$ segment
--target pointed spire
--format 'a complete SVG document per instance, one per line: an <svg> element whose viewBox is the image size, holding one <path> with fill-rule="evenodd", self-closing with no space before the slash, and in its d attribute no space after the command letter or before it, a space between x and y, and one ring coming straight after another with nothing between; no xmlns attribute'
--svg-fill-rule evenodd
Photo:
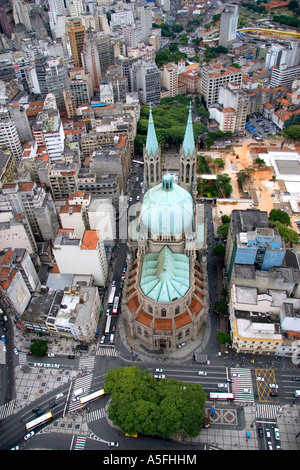
<svg viewBox="0 0 300 470"><path fill-rule="evenodd" d="M149 106L149 116L148 127L146 145L146 150L149 156L152 152L152 154L155 155L158 148L158 143L154 126L154 122L153 121L151 103Z"/></svg>
<svg viewBox="0 0 300 470"><path fill-rule="evenodd" d="M189 155L188 154L188 153L192 156L193 153L195 148L194 136L192 120L192 103L190 102L189 108L189 112L187 124L183 143L183 151L185 156Z"/></svg>

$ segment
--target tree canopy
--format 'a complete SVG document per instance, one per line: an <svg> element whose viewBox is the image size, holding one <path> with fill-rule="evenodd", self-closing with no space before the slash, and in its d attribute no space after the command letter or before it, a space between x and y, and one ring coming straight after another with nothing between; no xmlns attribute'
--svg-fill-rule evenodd
<svg viewBox="0 0 300 470"><path fill-rule="evenodd" d="M30 351L33 355L38 356L42 356L46 354L48 350L48 345L46 340L36 339L31 341Z"/></svg>
<svg viewBox="0 0 300 470"><path fill-rule="evenodd" d="M146 435L156 435L166 438L181 430L193 437L199 434L205 415L205 408L206 396L201 385L182 382L174 379L165 379L158 381L147 371L135 366L110 369L105 378L105 392L111 394L111 403L108 409L109 417L115 425L119 427L124 433L140 433Z"/></svg>
<svg viewBox="0 0 300 470"><path fill-rule="evenodd" d="M166 143L176 146L180 146L183 141L185 133L188 115L188 106L190 103L191 99L178 94L175 98L163 98L158 106L152 109L153 118L157 137L160 146L163 148ZM137 128L137 132L135 140L135 148L137 153L141 155L143 151L142 145L145 144L148 126L149 107L144 105L141 109L141 113ZM194 135L196 141L199 135L204 133L206 129L204 125L198 123L193 125Z"/></svg>

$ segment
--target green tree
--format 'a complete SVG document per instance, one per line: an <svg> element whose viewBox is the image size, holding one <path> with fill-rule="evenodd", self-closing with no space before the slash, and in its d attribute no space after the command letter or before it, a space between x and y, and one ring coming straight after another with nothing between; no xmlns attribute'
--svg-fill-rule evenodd
<svg viewBox="0 0 300 470"><path fill-rule="evenodd" d="M217 339L220 344L229 344L231 341L230 334L222 331L218 331L217 335Z"/></svg>
<svg viewBox="0 0 300 470"><path fill-rule="evenodd" d="M285 129L284 128L283 135L284 137L290 140L296 140L300 139L300 125L295 124L290 126Z"/></svg>
<svg viewBox="0 0 300 470"><path fill-rule="evenodd" d="M287 213L281 210L272 209L270 212L269 216L269 220L272 221L278 221L282 224L291 226L291 222L290 217Z"/></svg>
<svg viewBox="0 0 300 470"><path fill-rule="evenodd" d="M213 249L213 255L216 256L223 256L225 253L225 246L223 244L220 244L216 245Z"/></svg>
<svg viewBox="0 0 300 470"><path fill-rule="evenodd" d="M223 314L223 315L227 313L227 304L223 301L218 301L214 303L214 308L218 314Z"/></svg>
<svg viewBox="0 0 300 470"><path fill-rule="evenodd" d="M166 379L158 381L147 371L134 366L109 370L105 378L104 392L111 394L111 403L108 410L110 419L125 433L141 433L145 435L157 435L167 438L179 430L183 430L190 436L194 437L199 434L205 415L205 408L206 396L201 385L182 382L172 379Z"/></svg>
<svg viewBox="0 0 300 470"><path fill-rule="evenodd" d="M42 356L46 354L48 350L48 344L46 340L36 339L34 340L32 340L30 347L30 352L35 356Z"/></svg>
<svg viewBox="0 0 300 470"><path fill-rule="evenodd" d="M218 236L222 238L227 238L230 224L229 222L218 227L217 232Z"/></svg>
<svg viewBox="0 0 300 470"><path fill-rule="evenodd" d="M282 238L284 239L285 243L296 244L299 242L299 237L296 231L293 230L288 228L283 224L278 221L270 221L270 225L277 227L279 233Z"/></svg>

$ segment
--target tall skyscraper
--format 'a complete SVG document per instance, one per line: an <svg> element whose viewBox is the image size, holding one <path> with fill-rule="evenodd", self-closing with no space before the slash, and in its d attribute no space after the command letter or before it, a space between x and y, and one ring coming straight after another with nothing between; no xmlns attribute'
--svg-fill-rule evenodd
<svg viewBox="0 0 300 470"><path fill-rule="evenodd" d="M236 34L238 22L238 6L231 4L226 4L226 5L221 15L220 27L219 38L219 45L228 48L236 39Z"/></svg>
<svg viewBox="0 0 300 470"><path fill-rule="evenodd" d="M81 54L83 50L83 45L86 31L81 19L79 18L70 18L67 22L66 28L66 32L69 39L72 56L75 62L76 66L82 67L82 61Z"/></svg>

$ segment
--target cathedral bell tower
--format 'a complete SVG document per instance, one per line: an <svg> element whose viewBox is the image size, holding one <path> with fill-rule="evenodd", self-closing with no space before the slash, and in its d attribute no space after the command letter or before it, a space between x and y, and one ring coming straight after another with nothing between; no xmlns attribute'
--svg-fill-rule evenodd
<svg viewBox="0 0 300 470"><path fill-rule="evenodd" d="M179 178L179 184L191 194L195 200L197 193L197 177L196 173L197 157L197 149L195 146L193 129L192 118L192 105L190 102L188 119L183 143L180 149Z"/></svg>
<svg viewBox="0 0 300 470"><path fill-rule="evenodd" d="M162 175L161 166L161 150L157 140L152 114L152 109L150 104L149 109L149 117L147 135L146 145L143 150L144 166L144 183L145 191L155 186L161 182Z"/></svg>

